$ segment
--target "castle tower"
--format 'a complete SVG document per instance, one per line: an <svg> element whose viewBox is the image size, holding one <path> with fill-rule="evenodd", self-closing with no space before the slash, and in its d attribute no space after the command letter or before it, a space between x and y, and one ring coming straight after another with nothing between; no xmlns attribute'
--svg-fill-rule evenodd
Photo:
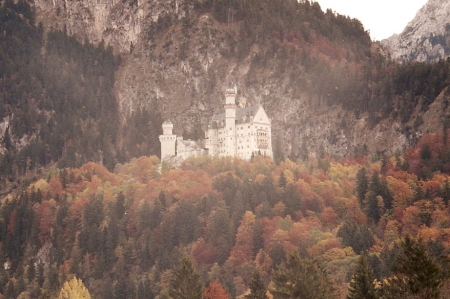
<svg viewBox="0 0 450 299"><path fill-rule="evenodd" d="M226 156L236 156L236 108L237 110L236 101L236 97L237 91L236 86L233 88L227 88L225 96L226 97L225 104L226 131Z"/></svg>
<svg viewBox="0 0 450 299"><path fill-rule="evenodd" d="M168 121L165 121L162 125L163 131L163 135L160 135L159 138L161 145L161 160L163 160L167 158L169 158L176 155L175 147L176 143L176 135L172 134L173 126L172 122Z"/></svg>

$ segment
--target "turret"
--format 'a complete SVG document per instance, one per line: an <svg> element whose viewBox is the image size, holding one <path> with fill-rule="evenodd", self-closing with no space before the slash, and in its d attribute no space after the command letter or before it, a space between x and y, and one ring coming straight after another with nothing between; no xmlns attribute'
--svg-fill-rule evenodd
<svg viewBox="0 0 450 299"><path fill-rule="evenodd" d="M237 90L236 86L233 88L227 88L225 96L225 104L226 126L226 147L227 155L232 156L236 156L236 107L237 109L236 102L236 98Z"/></svg>
<svg viewBox="0 0 450 299"><path fill-rule="evenodd" d="M173 127L173 123L169 121L165 121L162 125L163 131L163 135L172 135Z"/></svg>
<svg viewBox="0 0 450 299"><path fill-rule="evenodd" d="M169 121L165 121L162 126L163 131L163 135L160 135L159 138L161 145L161 160L164 160L165 158L169 158L176 155L176 151L175 147L176 143L176 135L173 135L172 130L173 132L173 123Z"/></svg>

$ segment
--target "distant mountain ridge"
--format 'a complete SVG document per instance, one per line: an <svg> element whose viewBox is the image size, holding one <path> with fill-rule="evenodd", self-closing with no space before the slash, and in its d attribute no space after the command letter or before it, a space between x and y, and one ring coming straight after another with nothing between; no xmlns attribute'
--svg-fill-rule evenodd
<svg viewBox="0 0 450 299"><path fill-rule="evenodd" d="M442 0L429 0L417 13L413 20L411 20L401 34L395 34L387 39L383 40L382 43L390 48L392 58L406 62L417 61L431 61L449 57L450 53L450 1Z"/></svg>

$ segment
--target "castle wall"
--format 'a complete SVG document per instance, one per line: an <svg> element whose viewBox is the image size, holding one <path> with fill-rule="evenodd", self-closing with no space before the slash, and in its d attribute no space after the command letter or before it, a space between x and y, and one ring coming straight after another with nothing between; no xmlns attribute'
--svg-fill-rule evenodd
<svg viewBox="0 0 450 299"><path fill-rule="evenodd" d="M253 106L245 108L237 108L235 103L236 89L227 89L224 114L215 115L211 121L205 136L205 145L208 155L217 157L226 156L235 156L249 161L253 155L260 155L273 157L271 129L271 122L262 106ZM169 156L175 156L183 160L189 157L205 154L206 151L201 149L195 142L171 135L160 135L161 142L162 158ZM166 130L163 129L164 133L172 133L172 128L166 124Z"/></svg>

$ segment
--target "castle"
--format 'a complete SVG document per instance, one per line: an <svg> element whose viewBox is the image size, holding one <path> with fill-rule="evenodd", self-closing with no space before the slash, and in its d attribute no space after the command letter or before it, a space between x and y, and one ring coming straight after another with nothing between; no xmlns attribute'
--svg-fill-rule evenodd
<svg viewBox="0 0 450 299"><path fill-rule="evenodd" d="M177 136L172 133L173 125L170 121L163 122L163 134L159 136L161 144L161 160L174 158L180 161L192 156L208 155L217 157L224 156L235 156L249 161L253 155L260 155L273 157L271 138L271 122L264 109L261 105L256 105L248 107L238 107L236 104L236 96L237 92L236 87L226 89L225 100L225 112L220 114L214 114L209 123L204 142L205 148L200 147L196 142L189 140L185 140L181 137Z"/></svg>

